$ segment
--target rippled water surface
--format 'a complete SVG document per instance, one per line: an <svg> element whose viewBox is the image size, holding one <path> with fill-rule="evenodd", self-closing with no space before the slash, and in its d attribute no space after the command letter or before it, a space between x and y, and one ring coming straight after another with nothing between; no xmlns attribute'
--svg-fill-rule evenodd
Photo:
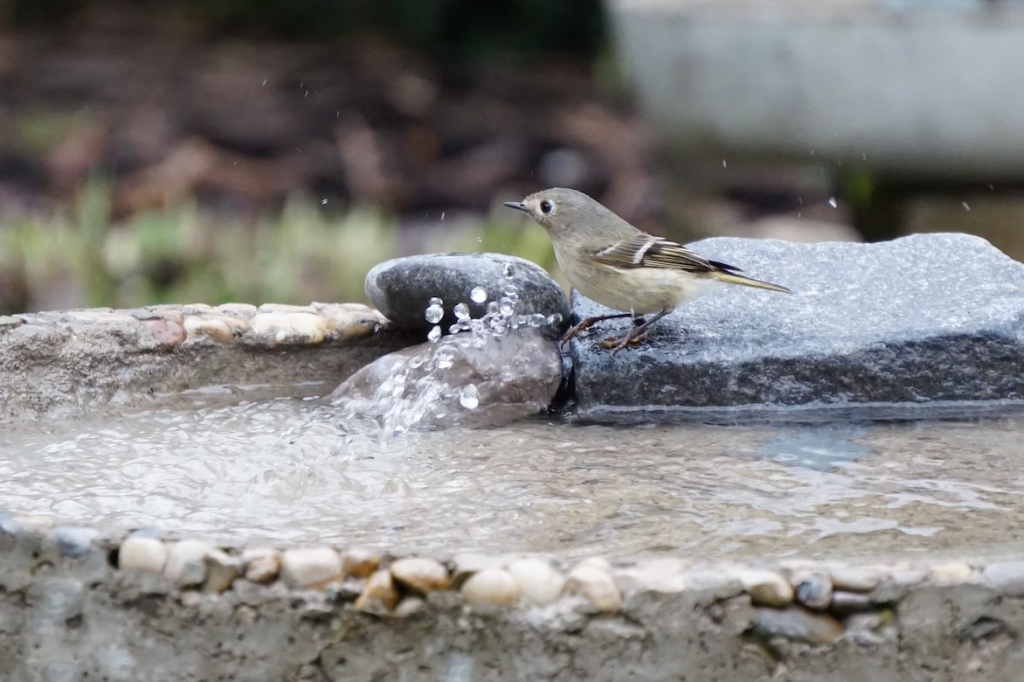
<svg viewBox="0 0 1024 682"><path fill-rule="evenodd" d="M318 541L404 549L554 552L569 555L679 554L707 558L741 554L829 556L959 549L1010 549L1022 543L1019 520L1024 517L1021 421L778 429L679 425L628 429L533 422L496 430L458 430L398 436L380 445L362 423L341 428L328 409L296 398L226 404L228 398L180 398L172 405L101 422L62 423L0 433L0 508L90 523L170 529L213 538L263 539L299 543Z"/></svg>

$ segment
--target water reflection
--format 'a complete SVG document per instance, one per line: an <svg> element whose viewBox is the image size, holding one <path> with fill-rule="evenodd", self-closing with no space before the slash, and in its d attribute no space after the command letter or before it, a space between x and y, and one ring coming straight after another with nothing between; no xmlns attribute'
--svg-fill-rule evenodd
<svg viewBox="0 0 1024 682"><path fill-rule="evenodd" d="M50 513L72 520L137 527L152 526L211 536L302 542L320 541L404 549L556 552L571 555L681 554L692 557L718 557L741 554L830 556L1004 545L1020 541L1016 521L1024 511L1018 421L867 426L842 429L783 429L664 425L629 428L530 423L494 430L461 430L408 434L382 445L372 437L373 429L339 429L334 412L300 400L285 399L219 404L217 395L194 395L178 404L101 422L61 425L0 435L0 507L31 513Z"/></svg>

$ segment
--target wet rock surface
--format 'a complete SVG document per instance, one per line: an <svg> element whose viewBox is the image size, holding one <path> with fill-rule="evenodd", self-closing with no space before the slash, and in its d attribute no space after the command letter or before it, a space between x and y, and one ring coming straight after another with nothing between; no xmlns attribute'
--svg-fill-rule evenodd
<svg viewBox="0 0 1024 682"><path fill-rule="evenodd" d="M446 253L421 255L394 259L378 264L366 275L365 288L368 299L387 319L402 327L426 333L437 323L445 334L456 321L455 306L466 303L471 318L481 318L488 313L488 303L499 300L502 291L510 285L517 287L521 314L561 315L563 321L568 320L568 302L563 291L543 268L525 259L498 253ZM443 317L429 322L424 313L434 297L442 299Z"/></svg>
<svg viewBox="0 0 1024 682"><path fill-rule="evenodd" d="M926 234L875 244L830 243L800 244L775 241L714 238L693 244L700 254L741 267L750 276L787 286L797 293L787 295L741 287L724 287L688 304L653 326L648 339L613 356L594 341L627 331L629 320L603 322L572 342L577 401L582 419L627 421L669 419L733 422L748 419L811 421L838 417L934 416L1009 407L1005 401L1022 401L1024 392L1024 267L980 238L959 234ZM573 321L609 311L573 291Z"/></svg>
<svg viewBox="0 0 1024 682"><path fill-rule="evenodd" d="M562 379L562 364L557 344L538 328L524 328L502 335L463 333L446 337L435 343L426 343L389 354L360 369L334 391L326 400L347 417L368 417L383 425L387 434L418 428L446 427L457 424L473 426L496 426L538 414L552 401Z"/></svg>

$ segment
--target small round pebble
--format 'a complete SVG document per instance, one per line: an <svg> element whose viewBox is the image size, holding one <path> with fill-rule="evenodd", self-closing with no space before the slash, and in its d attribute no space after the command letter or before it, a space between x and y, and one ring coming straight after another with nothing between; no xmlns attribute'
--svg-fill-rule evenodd
<svg viewBox="0 0 1024 682"><path fill-rule="evenodd" d="M452 586L457 589L461 587L469 577L478 572L489 569L503 568L501 560L495 557L481 554L471 553L465 553L454 556L452 560L453 567L452 576Z"/></svg>
<svg viewBox="0 0 1024 682"><path fill-rule="evenodd" d="M244 550L242 554L242 560L245 566L245 579L260 584L269 584L276 580L280 572L281 564L281 554L273 548L263 548L255 547Z"/></svg>
<svg viewBox="0 0 1024 682"><path fill-rule="evenodd" d="M362 593L356 601L355 608L362 610L376 611L380 607L386 610L393 609L398 603L400 596L395 586L391 572L385 569L377 571L367 580Z"/></svg>
<svg viewBox="0 0 1024 682"><path fill-rule="evenodd" d="M196 540L184 540L173 543L169 548L167 560L163 572L164 576L174 584L180 587L188 587L202 584L206 577L207 568L204 559L208 551L214 548L208 543Z"/></svg>
<svg viewBox="0 0 1024 682"><path fill-rule="evenodd" d="M129 537L122 542L118 552L118 567L123 570L135 570L162 573L168 558L168 550L162 541L156 538L148 537Z"/></svg>
<svg viewBox="0 0 1024 682"><path fill-rule="evenodd" d="M932 581L938 584L955 584L968 581L973 575L973 569L965 563L957 562L935 565L930 570L929 575Z"/></svg>
<svg viewBox="0 0 1024 682"><path fill-rule="evenodd" d="M380 560L380 555L376 553L366 550L357 548L351 548L341 554L344 574L356 577L367 577L377 570Z"/></svg>
<svg viewBox="0 0 1024 682"><path fill-rule="evenodd" d="M221 550L215 548L210 550L205 554L204 559L207 568L205 581L203 583L203 589L209 592L220 593L228 589L241 572L243 565L241 558L232 556Z"/></svg>
<svg viewBox="0 0 1024 682"><path fill-rule="evenodd" d="M449 585L449 579L447 569L440 563L432 559L418 557L402 559L391 565L391 574L397 581L408 588L424 593L446 589Z"/></svg>
<svg viewBox="0 0 1024 682"><path fill-rule="evenodd" d="M92 546L93 541L98 535L97 531L91 528L71 526L59 526L52 529L50 536L62 555L70 557L81 557L88 553Z"/></svg>
<svg viewBox="0 0 1024 682"><path fill-rule="evenodd" d="M757 629L767 636L781 636L793 640L802 641L815 645L835 644L842 636L845 630L835 619L825 614L815 614L796 607L787 609L765 608L757 608Z"/></svg>
<svg viewBox="0 0 1024 682"><path fill-rule="evenodd" d="M532 558L526 558L514 562L508 566L508 572L520 583L522 600L528 605L545 605L553 603L559 599L564 587L566 578L545 560Z"/></svg>
<svg viewBox="0 0 1024 682"><path fill-rule="evenodd" d="M468 603L477 604L487 604L505 606L513 604L519 599L521 592L520 583L508 572L501 569L487 569L474 574L466 581L461 590L461 595Z"/></svg>
<svg viewBox="0 0 1024 682"><path fill-rule="evenodd" d="M334 549L322 547L320 548L300 548L287 550L282 554L281 565L281 575L287 584L294 587L321 587L336 579L340 581L342 577L342 566L340 557Z"/></svg>
<svg viewBox="0 0 1024 682"><path fill-rule="evenodd" d="M213 318L209 319L205 319L198 317L187 317L184 326L188 336L209 336L221 343L229 343L234 341L234 333L231 328L225 320Z"/></svg>
<svg viewBox="0 0 1024 682"><path fill-rule="evenodd" d="M828 608L831 602L833 591L831 580L824 571L797 571L792 578L792 582L795 587L795 595L797 600L809 608L817 610L824 610Z"/></svg>
<svg viewBox="0 0 1024 682"><path fill-rule="evenodd" d="M621 609L623 602L623 598L610 573L593 564L582 564L575 567L570 573L564 585L564 593L584 596L599 610L605 612L615 612Z"/></svg>
<svg viewBox="0 0 1024 682"><path fill-rule="evenodd" d="M831 581L835 589L857 592L869 592L877 587L887 573L883 568L876 566L833 566L830 570Z"/></svg>
<svg viewBox="0 0 1024 682"><path fill-rule="evenodd" d="M426 606L426 602L422 599L413 595L402 600L393 610L393 615L400 618L407 618L423 611Z"/></svg>
<svg viewBox="0 0 1024 682"><path fill-rule="evenodd" d="M792 586L780 574L767 570L750 569L738 572L737 576L743 585L745 589L756 603L773 606L784 606L789 604L793 601L794 593Z"/></svg>

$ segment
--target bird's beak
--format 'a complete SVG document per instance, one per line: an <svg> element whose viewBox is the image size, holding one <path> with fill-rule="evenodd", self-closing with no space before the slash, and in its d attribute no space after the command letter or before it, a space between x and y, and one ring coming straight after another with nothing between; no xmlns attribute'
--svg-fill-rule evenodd
<svg viewBox="0 0 1024 682"><path fill-rule="evenodd" d="M529 212L528 207L522 202L504 202L504 206L511 208L521 211L525 212Z"/></svg>

